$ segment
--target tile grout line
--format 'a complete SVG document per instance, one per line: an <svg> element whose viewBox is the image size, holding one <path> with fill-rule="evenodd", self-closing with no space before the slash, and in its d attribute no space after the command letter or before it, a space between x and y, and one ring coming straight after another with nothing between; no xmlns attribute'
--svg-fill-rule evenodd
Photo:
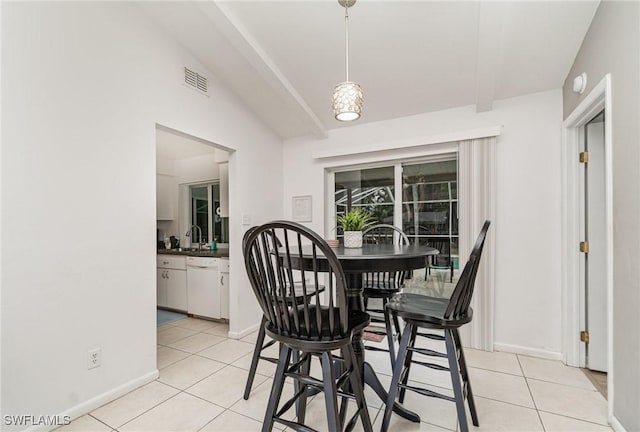
<svg viewBox="0 0 640 432"><path fill-rule="evenodd" d="M172 399L178 395L180 394L180 390L179 392L160 402L145 410L139 414L128 420L124 423L118 426L119 427L115 427L108 425L106 425L114 429L118 429L123 427L138 418L159 406L160 405Z"/></svg>
<svg viewBox="0 0 640 432"><path fill-rule="evenodd" d="M524 377L528 380L542 382L550 384L554 384L560 386L567 387L578 390L582 390L588 392L595 392L599 393L597 389L590 389L574 385L566 384L552 381L548 381L543 379L530 377Z"/></svg>
<svg viewBox="0 0 640 432"><path fill-rule="evenodd" d="M516 354L516 358L521 369L523 376L524 380L535 408L536 409L536 413L542 427L543 431L546 431L546 428L539 410L531 388L530 388L528 379L526 375L518 354Z"/></svg>
<svg viewBox="0 0 640 432"><path fill-rule="evenodd" d="M117 429L116 428L108 424L96 417L90 412L90 413L86 414L90 417L94 419L100 423L105 425L113 430ZM83 416L79 417L80 418Z"/></svg>
<svg viewBox="0 0 640 432"><path fill-rule="evenodd" d="M565 415L556 413L550 411L542 410L538 410L538 411L556 416L570 419L599 426L603 427L607 427L611 428L611 425L607 423L606 424L594 422L594 421L584 419Z"/></svg>

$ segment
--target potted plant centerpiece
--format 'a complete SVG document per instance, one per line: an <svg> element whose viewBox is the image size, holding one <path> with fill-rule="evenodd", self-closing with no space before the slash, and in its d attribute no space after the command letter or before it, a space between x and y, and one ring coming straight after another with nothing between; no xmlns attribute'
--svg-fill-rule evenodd
<svg viewBox="0 0 640 432"><path fill-rule="evenodd" d="M374 224L376 220L371 214L359 209L351 209L346 213L337 217L337 226L343 229L344 235L344 248L358 248L362 247L362 230Z"/></svg>

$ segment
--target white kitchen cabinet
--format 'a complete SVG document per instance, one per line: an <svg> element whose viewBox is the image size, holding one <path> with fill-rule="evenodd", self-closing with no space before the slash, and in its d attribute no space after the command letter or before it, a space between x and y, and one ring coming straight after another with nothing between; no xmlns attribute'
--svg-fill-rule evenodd
<svg viewBox="0 0 640 432"><path fill-rule="evenodd" d="M229 259L220 259L219 265L220 283L220 300L221 318L229 320Z"/></svg>
<svg viewBox="0 0 640 432"><path fill-rule="evenodd" d="M157 259L157 298L158 306L186 312L188 307L187 290L187 282L186 261L184 256L173 256L160 254Z"/></svg>
<svg viewBox="0 0 640 432"><path fill-rule="evenodd" d="M220 184L219 182L220 190L220 202L219 209L220 207L219 217L229 217L229 181L228 166L228 162L226 163L220 163L219 166Z"/></svg>
<svg viewBox="0 0 640 432"><path fill-rule="evenodd" d="M172 220L175 218L174 205L174 199L176 191L175 181L173 176L161 174L156 174L156 201L157 209L156 220Z"/></svg>
<svg viewBox="0 0 640 432"><path fill-rule="evenodd" d="M165 273L166 269L158 268L157 271L157 306L164 308L168 307L167 302L167 298L168 282L165 278Z"/></svg>

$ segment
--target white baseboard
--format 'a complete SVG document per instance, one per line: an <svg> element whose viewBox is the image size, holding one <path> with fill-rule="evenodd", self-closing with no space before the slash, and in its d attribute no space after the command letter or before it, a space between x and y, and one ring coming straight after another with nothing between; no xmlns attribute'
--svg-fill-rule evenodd
<svg viewBox="0 0 640 432"><path fill-rule="evenodd" d="M58 418L69 417L73 420L78 418L94 410L99 407L108 403L154 380L160 375L157 369L154 371L125 383L117 387L95 397L81 403L59 414ZM25 430L31 432L47 432L59 427L51 425L40 425L31 427Z"/></svg>
<svg viewBox="0 0 640 432"><path fill-rule="evenodd" d="M258 330L260 323L258 323L239 332L233 332L229 331L228 333L228 337L234 339L240 339Z"/></svg>
<svg viewBox="0 0 640 432"><path fill-rule="evenodd" d="M494 343L494 350L499 351L525 355L533 357L541 358L546 359L563 361L563 354L559 352L556 352L528 347L523 346L499 343Z"/></svg>
<svg viewBox="0 0 640 432"><path fill-rule="evenodd" d="M620 423L614 415L612 418L611 416L610 424L612 428L615 432L626 432L626 430Z"/></svg>

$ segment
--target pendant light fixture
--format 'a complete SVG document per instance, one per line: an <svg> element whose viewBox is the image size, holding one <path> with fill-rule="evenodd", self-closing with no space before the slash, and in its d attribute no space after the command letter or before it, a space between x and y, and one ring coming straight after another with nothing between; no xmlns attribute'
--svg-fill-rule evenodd
<svg viewBox="0 0 640 432"><path fill-rule="evenodd" d="M363 101L363 93L359 84L349 81L349 66L348 21L348 8L354 5L357 0L338 0L338 2L345 10L345 65L346 77L345 81L337 85L334 90L333 99L332 97L334 115L337 120L342 121L352 121L357 119L361 116Z"/></svg>

